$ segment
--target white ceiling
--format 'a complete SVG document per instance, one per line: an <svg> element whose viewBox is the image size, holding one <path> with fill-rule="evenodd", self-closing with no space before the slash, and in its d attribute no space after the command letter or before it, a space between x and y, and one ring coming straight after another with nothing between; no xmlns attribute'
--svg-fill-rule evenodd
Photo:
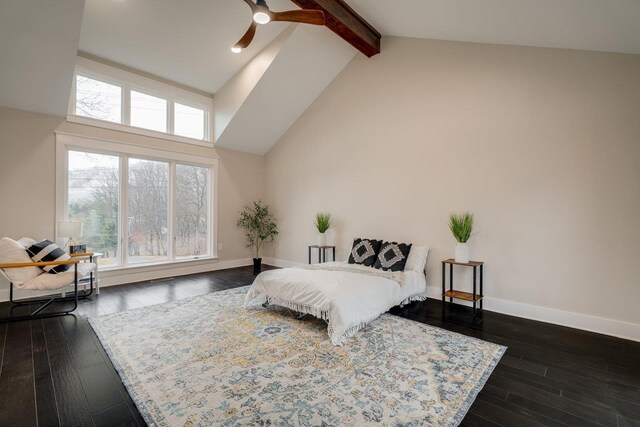
<svg viewBox="0 0 640 427"><path fill-rule="evenodd" d="M640 0L392 0L347 0L349 4L383 34L397 36L475 42L606 51L640 54Z"/></svg>
<svg viewBox="0 0 640 427"><path fill-rule="evenodd" d="M241 0L86 0L79 50L213 94L263 48L287 27L286 23L273 23L259 28L255 41L248 50L238 55L232 54L229 49L243 34L251 20L250 8ZM640 53L640 0L347 0L350 5L385 35L490 43L567 48L633 53ZM297 8L290 0L268 0L273 11Z"/></svg>
<svg viewBox="0 0 640 427"><path fill-rule="evenodd" d="M71 87L81 25L83 0L3 0L0 3L0 106L15 108L59 116L65 116Z"/></svg>
<svg viewBox="0 0 640 427"><path fill-rule="evenodd" d="M251 46L240 54L233 54L229 49L243 36L251 21L250 8L241 0L86 0L79 47L81 51L213 94L253 57L287 27L287 23L273 23L260 27ZM270 0L269 5L272 10L297 9L289 0Z"/></svg>

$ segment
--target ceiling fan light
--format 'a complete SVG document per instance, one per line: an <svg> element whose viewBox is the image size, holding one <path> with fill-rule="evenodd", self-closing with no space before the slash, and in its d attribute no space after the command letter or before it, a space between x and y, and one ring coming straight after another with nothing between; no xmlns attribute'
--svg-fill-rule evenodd
<svg viewBox="0 0 640 427"><path fill-rule="evenodd" d="M243 50L240 47L234 46L232 48L231 46L231 51L236 54L241 52Z"/></svg>
<svg viewBox="0 0 640 427"><path fill-rule="evenodd" d="M261 11L257 11L253 16L253 20L257 23L262 25L266 24L270 22L271 18L267 13Z"/></svg>

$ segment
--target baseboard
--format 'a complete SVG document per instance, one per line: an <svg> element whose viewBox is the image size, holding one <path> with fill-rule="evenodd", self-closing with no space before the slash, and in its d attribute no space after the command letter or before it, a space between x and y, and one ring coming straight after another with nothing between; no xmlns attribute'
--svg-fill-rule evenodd
<svg viewBox="0 0 640 427"><path fill-rule="evenodd" d="M640 324L636 324L593 316L551 308L489 297L485 297L483 305L486 310L533 320L574 328L640 342ZM429 297L437 299L441 299L441 288L437 286L430 286L426 288ZM471 302L459 301L465 305L471 305Z"/></svg>
<svg viewBox="0 0 640 427"><path fill-rule="evenodd" d="M175 277L218 270L233 268L252 265L252 261L249 257L245 259L240 259L221 261L215 260L180 266L162 267L156 266L151 269L142 269L138 271L110 271L100 272L100 288L125 284L171 277ZM16 299L47 295L51 295L53 293L45 291L41 292L15 290L15 295ZM8 288L0 289L0 302L9 301L9 292ZM67 287L66 291L72 290L72 287Z"/></svg>
<svg viewBox="0 0 640 427"><path fill-rule="evenodd" d="M514 316L588 331L640 342L640 324L636 324L556 309L489 297L485 297L483 305L486 310ZM265 258L264 263L279 267L293 267L303 264L296 262L272 258ZM441 299L441 288L437 286L428 286L427 293L430 298ZM466 305L471 305L469 302L459 301Z"/></svg>
<svg viewBox="0 0 640 427"><path fill-rule="evenodd" d="M279 259L273 258L263 258L263 263L267 265L284 268L300 266L300 265L304 265L304 263L297 262Z"/></svg>

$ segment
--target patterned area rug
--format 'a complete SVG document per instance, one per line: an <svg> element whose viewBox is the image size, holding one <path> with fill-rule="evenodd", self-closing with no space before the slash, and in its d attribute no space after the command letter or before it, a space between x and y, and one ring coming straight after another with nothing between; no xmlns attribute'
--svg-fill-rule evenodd
<svg viewBox="0 0 640 427"><path fill-rule="evenodd" d="M248 309L241 307L247 287L89 319L142 415L150 425L167 426L219 425L224 426L254 425L267 426L351 426L356 425L453 426L458 425L504 352L504 347L387 314L382 316L338 348L330 343L325 322L308 317L298 321L288 310L258 307Z"/></svg>

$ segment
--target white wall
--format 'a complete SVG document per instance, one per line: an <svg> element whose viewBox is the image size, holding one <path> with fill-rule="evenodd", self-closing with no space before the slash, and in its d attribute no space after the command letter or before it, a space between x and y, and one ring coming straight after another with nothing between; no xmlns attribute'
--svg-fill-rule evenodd
<svg viewBox="0 0 640 427"><path fill-rule="evenodd" d="M248 262L252 253L244 246L244 236L236 226L237 215L244 205L261 198L264 193L264 157L223 149L216 149L159 139L67 122L63 118L19 110L0 107L0 201L0 235L15 238L26 237L54 239L55 215L55 131L163 149L176 150L195 155L206 155L217 154L219 158L218 189L218 242L224 246L218 254L221 266L228 266ZM161 267L153 267L153 276L158 277L180 274L190 270ZM129 274L111 278L111 283L141 280L141 276L133 276ZM210 261L194 262L202 271L219 267ZM0 283L0 300L4 299L5 283Z"/></svg>
<svg viewBox="0 0 640 427"><path fill-rule="evenodd" d="M440 261L453 255L454 241L446 227L448 212L470 210L477 216L477 230L472 242L472 258L486 261L487 307L505 312L640 339L640 270L637 266L640 202L640 56L551 49L474 44L386 37L381 55L369 60L358 55L266 155L267 199L280 219L281 231L273 256L280 260L306 262L308 244L314 244L313 215L319 211L331 211L339 223L333 233L340 259L346 257L353 237L373 237L431 245L428 267L429 292L436 296L440 285Z"/></svg>

